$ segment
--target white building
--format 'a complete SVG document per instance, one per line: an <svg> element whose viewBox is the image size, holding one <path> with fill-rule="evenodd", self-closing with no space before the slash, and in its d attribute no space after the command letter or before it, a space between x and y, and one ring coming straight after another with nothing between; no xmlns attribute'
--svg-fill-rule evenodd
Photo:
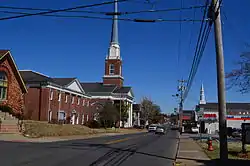
<svg viewBox="0 0 250 166"><path fill-rule="evenodd" d="M199 103L196 107L196 110L199 110L197 114L198 114L201 130L201 132L206 132L212 134L213 134L219 131L219 120L218 107L218 103L210 103L206 102L205 98L205 94L203 85L201 85L200 94L200 99ZM250 123L250 103L226 103L227 113L227 127L237 128L241 128L241 124L244 123Z"/></svg>

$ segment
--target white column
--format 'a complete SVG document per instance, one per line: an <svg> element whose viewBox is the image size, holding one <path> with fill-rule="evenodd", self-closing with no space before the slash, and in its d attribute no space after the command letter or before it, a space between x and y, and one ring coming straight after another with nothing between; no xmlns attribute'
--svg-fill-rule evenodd
<svg viewBox="0 0 250 166"><path fill-rule="evenodd" d="M130 116L131 114L130 118L131 116L130 121L130 127L134 126L133 125L133 106L131 102L130 105Z"/></svg>
<svg viewBox="0 0 250 166"><path fill-rule="evenodd" d="M130 127L130 109L128 109L128 116L127 123L127 127ZM128 105L128 103L129 102L125 101L126 105Z"/></svg>
<svg viewBox="0 0 250 166"><path fill-rule="evenodd" d="M140 112L138 110L137 115L137 123L139 127L140 125Z"/></svg>

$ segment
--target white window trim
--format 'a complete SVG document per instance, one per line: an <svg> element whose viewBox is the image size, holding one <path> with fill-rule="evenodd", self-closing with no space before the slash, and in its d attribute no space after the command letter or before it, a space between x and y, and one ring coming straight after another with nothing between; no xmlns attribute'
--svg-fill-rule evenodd
<svg viewBox="0 0 250 166"><path fill-rule="evenodd" d="M86 120L88 123L89 118L88 113L86 116Z"/></svg>
<svg viewBox="0 0 250 166"><path fill-rule="evenodd" d="M50 100L53 100L53 90L51 88L50 93Z"/></svg>
<svg viewBox="0 0 250 166"><path fill-rule="evenodd" d="M109 75L114 75L115 73L115 65L113 64L109 64ZM113 69L111 71L111 67L112 65ZM113 71L113 73L110 72Z"/></svg>
<svg viewBox="0 0 250 166"><path fill-rule="evenodd" d="M74 96L72 96L71 100L71 104L74 104Z"/></svg>
<svg viewBox="0 0 250 166"><path fill-rule="evenodd" d="M58 100L60 103L61 99L61 92L59 92L58 96Z"/></svg>
<svg viewBox="0 0 250 166"><path fill-rule="evenodd" d="M85 106L85 99L83 99L83 104L81 105Z"/></svg>
<svg viewBox="0 0 250 166"><path fill-rule="evenodd" d="M80 103L80 98L78 97L77 101L77 105L81 104Z"/></svg>
<svg viewBox="0 0 250 166"><path fill-rule="evenodd" d="M65 94L65 103L69 102L68 101L68 96L69 95Z"/></svg>

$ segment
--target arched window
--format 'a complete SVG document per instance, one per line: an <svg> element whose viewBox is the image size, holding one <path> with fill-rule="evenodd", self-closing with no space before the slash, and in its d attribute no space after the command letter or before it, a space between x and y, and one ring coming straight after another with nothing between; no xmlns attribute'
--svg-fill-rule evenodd
<svg viewBox="0 0 250 166"><path fill-rule="evenodd" d="M114 64L110 64L109 67L109 73L110 75L114 75L115 73L115 68Z"/></svg>
<svg viewBox="0 0 250 166"><path fill-rule="evenodd" d="M2 71L0 71L0 100L6 100L7 97L7 93L8 81L6 73Z"/></svg>

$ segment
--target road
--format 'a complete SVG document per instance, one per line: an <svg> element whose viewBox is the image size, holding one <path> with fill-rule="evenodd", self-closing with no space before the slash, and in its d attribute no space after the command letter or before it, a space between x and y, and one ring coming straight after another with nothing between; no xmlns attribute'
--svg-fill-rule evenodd
<svg viewBox="0 0 250 166"><path fill-rule="evenodd" d="M169 130L166 135L157 135L153 133L141 133L116 136L103 137L81 140L76 140L45 143L28 143L0 142L1 151L0 154L0 165L7 166L84 166L131 166L135 165L152 166L172 166L176 155L178 140L178 133L175 131Z"/></svg>

